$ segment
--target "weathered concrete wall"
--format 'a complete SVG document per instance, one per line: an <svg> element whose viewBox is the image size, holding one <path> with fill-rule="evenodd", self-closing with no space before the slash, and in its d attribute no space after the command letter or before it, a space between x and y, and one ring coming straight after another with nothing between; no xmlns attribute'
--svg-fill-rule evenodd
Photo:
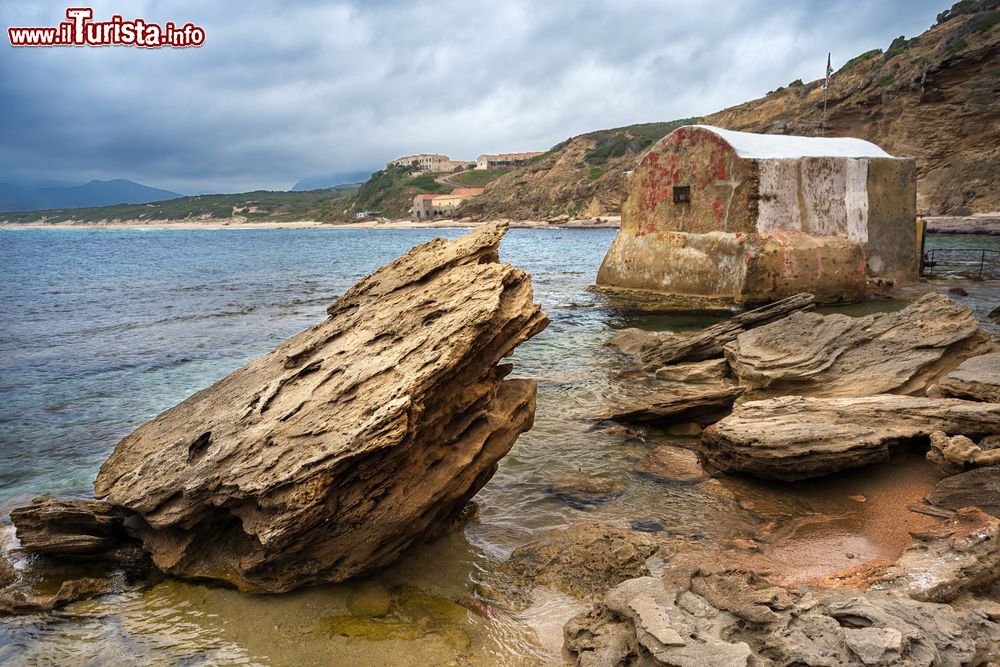
<svg viewBox="0 0 1000 667"><path fill-rule="evenodd" d="M866 191L868 158L819 158L758 160L758 166L760 175L758 232L762 234L796 231L823 236L834 236L866 242L868 213L868 199Z"/></svg>
<svg viewBox="0 0 1000 667"><path fill-rule="evenodd" d="M799 233L777 233L766 237L756 236L747 243L744 276L735 302L746 305L769 303L779 298L802 292L811 292L820 303L854 302L863 298L866 290L866 255L863 245L858 241L827 236L815 236Z"/></svg>
<svg viewBox="0 0 1000 667"><path fill-rule="evenodd" d="M624 234L624 222L600 268L597 280L598 284L624 288L647 290L687 296L732 297L739 292L745 270L744 251L746 236L719 232L700 234L660 231L641 234Z"/></svg>
<svg viewBox="0 0 1000 667"><path fill-rule="evenodd" d="M870 275L890 280L899 285L917 281L920 261L916 243L916 172L915 161L911 159L873 159L868 163L867 186L869 206L867 242L868 270Z"/></svg>
<svg viewBox="0 0 1000 667"><path fill-rule="evenodd" d="M660 231L673 231L701 233L716 231L750 233L756 228L757 209L756 202L757 182L756 165L751 161L740 159L726 142L711 132L697 128L682 128L669 135L650 149L630 176L629 191L622 213L622 233L639 236ZM673 186L690 186L691 203L674 204Z"/></svg>

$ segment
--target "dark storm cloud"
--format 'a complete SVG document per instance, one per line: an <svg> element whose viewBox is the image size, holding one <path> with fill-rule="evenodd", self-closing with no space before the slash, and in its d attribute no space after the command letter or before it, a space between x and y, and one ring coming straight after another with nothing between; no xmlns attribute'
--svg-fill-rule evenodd
<svg viewBox="0 0 1000 667"><path fill-rule="evenodd" d="M0 46L0 181L69 181L122 177L184 192L285 188L301 177L373 168L402 153L435 151L470 160L483 152L545 149L568 136L595 129L704 114L756 97L797 78L821 78L827 51L832 51L835 67L856 54L926 30L944 3L923 0L670 2L615 0L604 3L552 0L333 3L306 0L243 2L94 0L95 19L105 19L116 13L162 23L191 21L206 28L207 43L198 49L75 48L17 49ZM1 26L54 25L64 16L65 4L0 0Z"/></svg>

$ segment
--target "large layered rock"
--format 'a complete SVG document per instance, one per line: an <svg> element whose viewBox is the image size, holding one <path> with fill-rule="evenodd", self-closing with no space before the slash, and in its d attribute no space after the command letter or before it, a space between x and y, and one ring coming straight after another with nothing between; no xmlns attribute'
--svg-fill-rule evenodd
<svg viewBox="0 0 1000 667"><path fill-rule="evenodd" d="M939 387L946 395L962 398L992 402L1000 402L1000 351L970 358L965 361L956 369L941 379Z"/></svg>
<svg viewBox="0 0 1000 667"><path fill-rule="evenodd" d="M867 665L986 665L1000 647L1000 626L977 608L956 609L946 604L918 601L881 592L860 593L846 590L798 591L775 587L753 575L732 570L714 573L696 573L688 586L666 587L662 581L649 576L625 581L610 591L599 604L568 622L564 628L565 646L574 662L583 667L611 667L617 665L639 665L745 667L753 665L812 665L861 667Z"/></svg>
<svg viewBox="0 0 1000 667"><path fill-rule="evenodd" d="M741 334L726 347L726 357L733 372L743 386L760 397L790 394L825 396L865 396L880 393L921 394L941 376L956 368L966 359L994 350L992 338L980 325L969 309L959 305L941 293L928 293L901 311L875 314L857 318L839 314L824 315L802 312Z"/></svg>
<svg viewBox="0 0 1000 667"><path fill-rule="evenodd" d="M750 473L760 477L788 480L798 480L888 460L891 448L911 444L925 445L934 431L977 438L1000 432L1000 405L954 399L933 399L911 396L878 395L858 398L814 398L791 396L744 403L736 407L732 414L703 431L702 447L708 461L723 471Z"/></svg>
<svg viewBox="0 0 1000 667"><path fill-rule="evenodd" d="M506 226L489 224L454 241L439 239L420 245L355 285L328 309L329 317L155 418L122 440L102 467L95 484L96 495L139 515L146 524L135 531L162 570L181 576L224 580L244 590L285 591L309 583L338 581L386 566L408 547L433 535L489 480L519 434L532 426L536 386L532 380L503 380L511 368L496 363L546 326L547 320L532 298L531 278L524 271L498 261L498 246Z"/></svg>

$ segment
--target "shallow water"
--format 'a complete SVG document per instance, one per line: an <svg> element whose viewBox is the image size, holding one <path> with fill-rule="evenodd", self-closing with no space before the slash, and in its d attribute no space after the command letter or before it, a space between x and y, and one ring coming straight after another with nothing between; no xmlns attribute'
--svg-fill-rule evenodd
<svg viewBox="0 0 1000 667"><path fill-rule="evenodd" d="M226 230L2 231L0 240L0 512L40 492L87 496L98 467L119 439L140 424L324 316L325 307L356 280L415 244L437 236L456 237L462 230ZM535 429L523 435L478 497L481 515L464 529L416 550L375 578L389 589L408 584L450 600L498 585L497 565L515 548L546 532L590 517L625 525L633 519L656 521L665 528L661 536L683 547L716 544L751 533L763 517L805 517L801 534L811 535L807 517L834 517L849 548L867 554L856 542L867 541L875 555L896 550L907 525L887 530L878 522L880 498L862 505L846 499L858 484L831 482L810 492L738 479L721 485L666 484L635 474L631 467L656 443L591 429L583 418L598 412L615 392L617 359L605 343L622 326L689 331L724 317L637 313L617 307L587 289L616 230L514 230L504 239L501 257L532 272L536 296L553 324L514 354L515 374L540 380ZM58 614L0 622L0 661L21 664L356 664L446 664L513 665L549 663L558 660L563 620L582 609L578 602L557 593L536 590L527 609L497 598L492 621L468 612L460 619L416 618L423 631L418 639L350 640L331 631L329 618L346 614L346 599L354 585L323 586L283 596L251 596L217 587L168 580L146 590L79 603ZM622 481L624 493L602 505L579 510L550 494L553 483L597 475ZM884 472L902 488L916 478L921 488L933 482L919 460ZM899 304L880 302L850 312L895 308ZM807 541L791 539L789 550Z"/></svg>

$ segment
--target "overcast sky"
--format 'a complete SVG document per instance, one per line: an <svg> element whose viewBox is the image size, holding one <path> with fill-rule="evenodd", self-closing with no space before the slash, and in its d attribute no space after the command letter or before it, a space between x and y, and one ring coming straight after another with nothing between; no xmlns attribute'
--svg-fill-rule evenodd
<svg viewBox="0 0 1000 667"><path fill-rule="evenodd" d="M128 47L11 48L5 32L8 26L47 26L64 20L65 2L0 0L0 181L80 183L92 179L126 178L184 193L285 189L303 177L375 169L391 158L411 152L439 152L467 160L485 152L543 150L568 137L591 130L705 114L754 98L798 78L808 81L823 77L827 50L832 52L834 68L867 49L884 48L898 35L914 36L928 28L949 0L765 0L667 1L505 0L324 2L319 0L216 2L205 0L93 0L96 20L116 14L157 22L194 23L205 28L208 40L201 48L148 50Z"/></svg>

